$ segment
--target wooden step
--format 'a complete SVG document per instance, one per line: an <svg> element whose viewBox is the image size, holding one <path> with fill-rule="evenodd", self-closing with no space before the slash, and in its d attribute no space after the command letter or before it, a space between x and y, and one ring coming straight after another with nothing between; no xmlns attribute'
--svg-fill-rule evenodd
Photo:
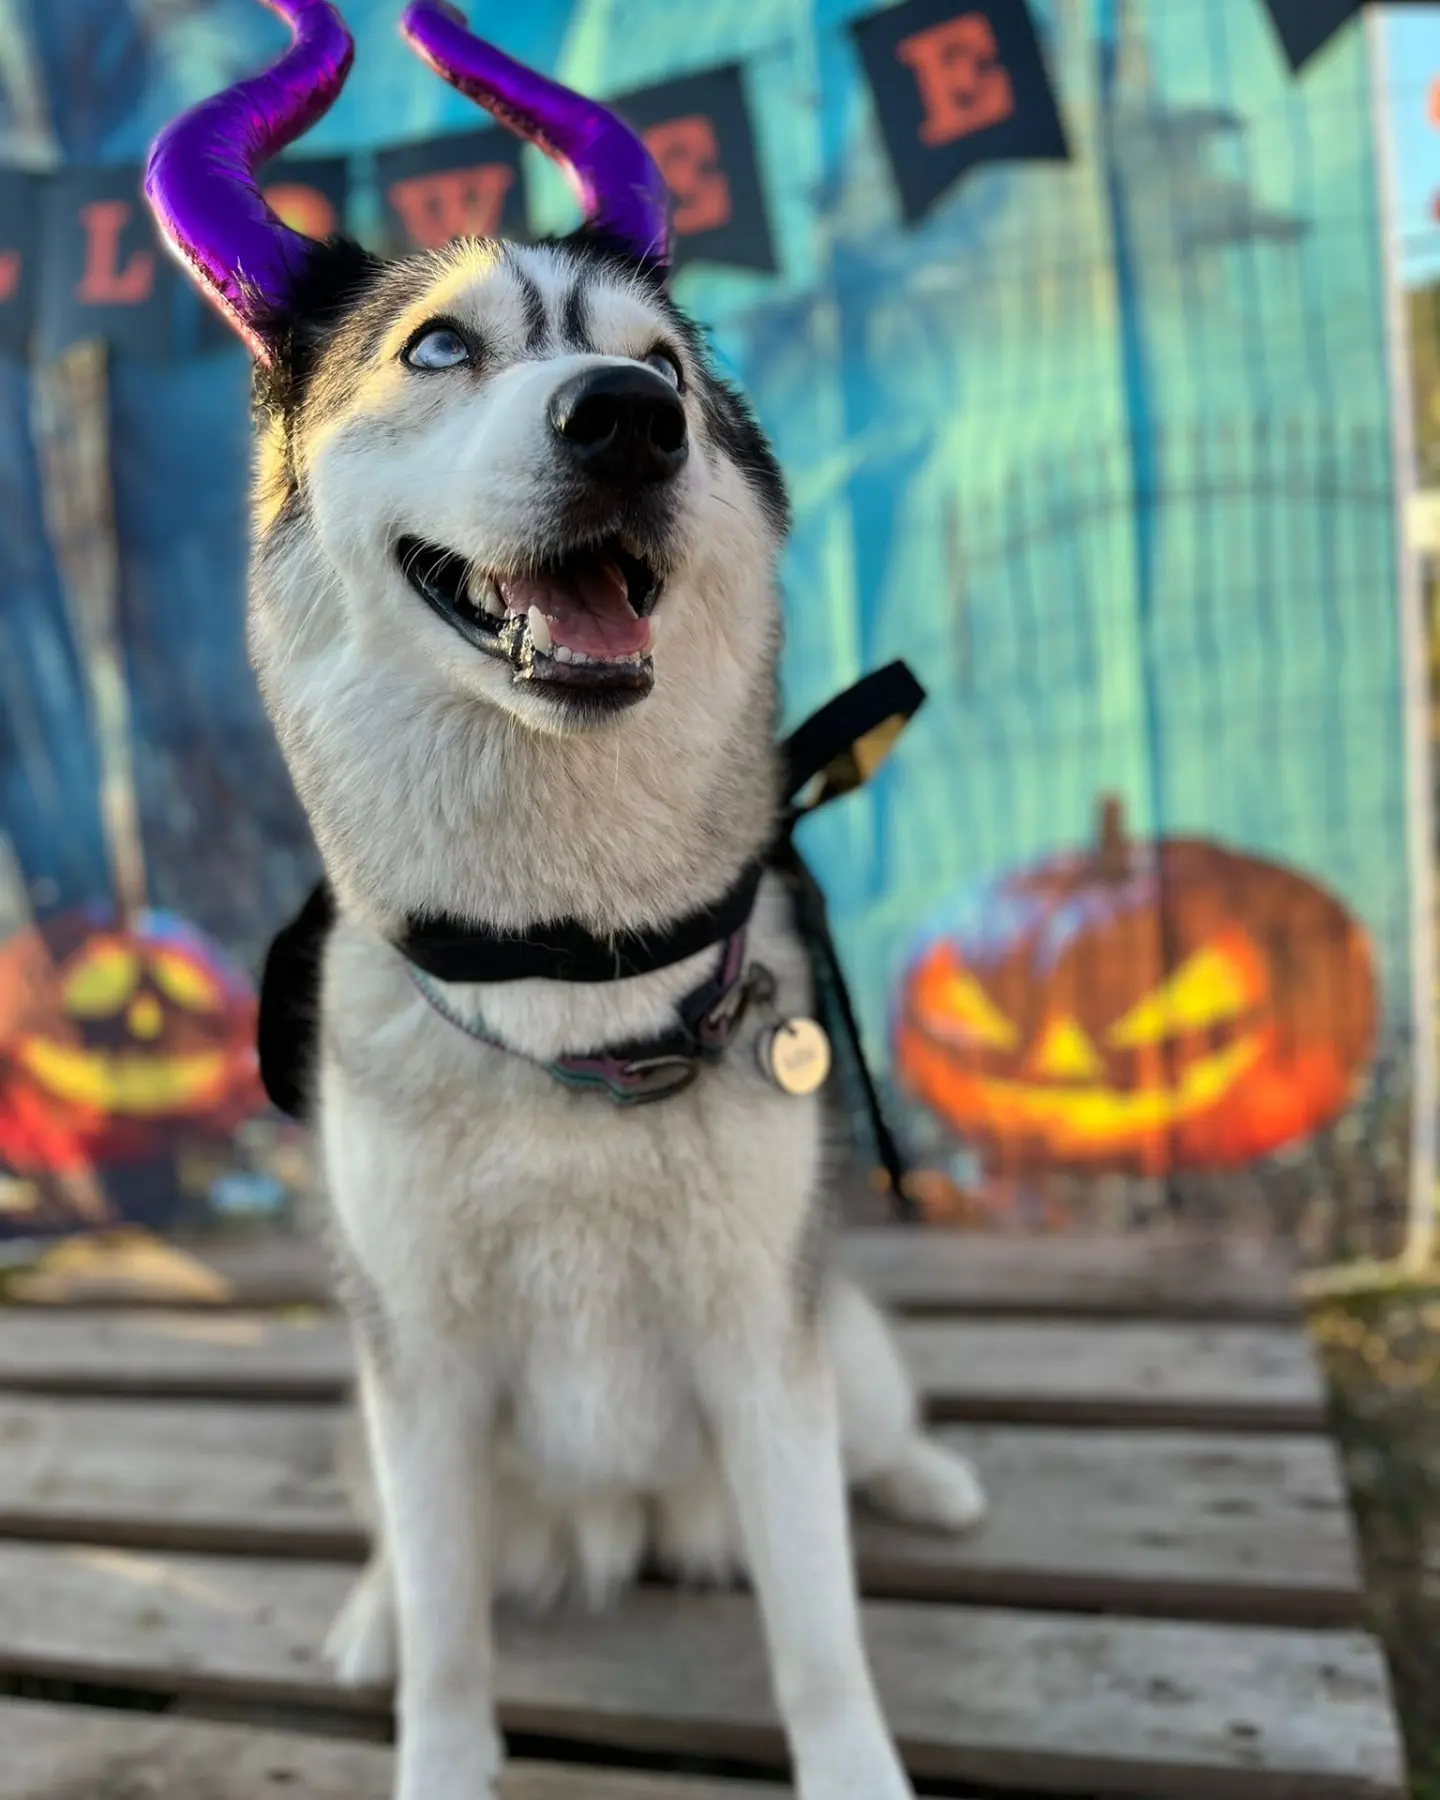
<svg viewBox="0 0 1440 1800"><path fill-rule="evenodd" d="M286 1732L141 1714L110 1708L4 1701L0 1703L0 1800L207 1800L392 1800L393 1757L387 1748ZM784 1790L767 1784L719 1782L517 1762L507 1769L501 1783L502 1800L781 1800Z"/></svg>
<svg viewBox="0 0 1440 1800"><path fill-rule="evenodd" d="M870 1594L1128 1611L1179 1617L1349 1624L1361 1616L1361 1580L1338 1461L1324 1438L970 1426L941 1428L943 1437L977 1461L993 1508L983 1531L961 1538L904 1530L862 1512L856 1525L863 1585ZM200 1401L138 1401L11 1396L0 1400L0 1534L163 1548L358 1559L365 1543L336 1477L333 1447L344 1415L335 1407Z"/></svg>
<svg viewBox="0 0 1440 1800"><path fill-rule="evenodd" d="M1262 1430L1318 1430L1325 1418L1324 1386L1306 1339L1296 1326L1242 1323L969 1319L901 1321L898 1335L935 1418ZM0 1392L332 1400L345 1394L352 1377L346 1328L335 1315L135 1309L94 1312L9 1309L0 1314Z"/></svg>
<svg viewBox="0 0 1440 1800"><path fill-rule="evenodd" d="M949 1230L893 1227L849 1230L838 1234L838 1261L877 1299L896 1310L946 1313L1275 1320L1294 1319L1298 1303L1290 1257L1274 1244L1190 1234L1067 1238L1005 1238ZM178 1246L207 1278L177 1285L163 1269L122 1257L109 1266L99 1252L67 1259L13 1283L12 1298L60 1306L117 1304L252 1307L329 1304L332 1292L329 1265L321 1246L310 1240L271 1233L252 1237L195 1239Z"/></svg>
<svg viewBox="0 0 1440 1800"><path fill-rule="evenodd" d="M865 1604L866 1640L889 1719L914 1774L1049 1792L1134 1794L1170 1800L1400 1800L1403 1768L1380 1650L1360 1634L877 1602ZM149 1690L293 1706L385 1708L388 1696L339 1690L320 1662L318 1646L351 1576L339 1565L136 1552L112 1548L0 1543L0 1669ZM754 1612L748 1597L638 1590L607 1615L573 1611L560 1620L502 1619L497 1690L508 1729L586 1744L734 1757L779 1769L784 1764Z"/></svg>
<svg viewBox="0 0 1440 1800"><path fill-rule="evenodd" d="M1052 1238L994 1237L952 1230L891 1228L854 1229L840 1235L838 1260L872 1296L901 1311L1115 1318L1295 1320L1299 1313L1292 1260L1282 1247L1257 1241L1186 1234Z"/></svg>

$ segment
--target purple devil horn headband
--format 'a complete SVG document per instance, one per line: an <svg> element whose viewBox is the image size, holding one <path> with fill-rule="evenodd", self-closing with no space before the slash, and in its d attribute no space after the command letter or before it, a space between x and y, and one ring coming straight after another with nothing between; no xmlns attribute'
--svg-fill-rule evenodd
<svg viewBox="0 0 1440 1800"><path fill-rule="evenodd" d="M665 180L644 142L611 111L511 59L467 30L464 15L445 0L411 0L403 15L402 30L409 43L434 71L490 112L511 131L533 143L564 170L579 199L588 225L611 237L664 274L670 267L669 196Z"/></svg>
<svg viewBox="0 0 1440 1800"><path fill-rule="evenodd" d="M261 361L273 355L268 335L283 314L312 241L286 226L265 202L254 170L309 129L334 104L353 60L353 41L331 0L264 0L293 29L293 46L274 67L219 94L179 117L155 139L143 187L159 229ZM468 32L462 15L444 0L411 0L402 25L408 41L435 71L557 162L567 172L589 223L665 274L670 266L668 193L663 176L643 142L612 112L516 62Z"/></svg>
<svg viewBox="0 0 1440 1800"><path fill-rule="evenodd" d="M143 188L162 233L257 356L268 361L272 351L265 334L271 319L283 314L292 284L312 244L309 239L286 226L266 203L255 180L255 169L310 128L334 103L349 72L354 46L341 17L329 0L264 0L291 28L295 42L274 67L209 99L172 122L154 141Z"/></svg>

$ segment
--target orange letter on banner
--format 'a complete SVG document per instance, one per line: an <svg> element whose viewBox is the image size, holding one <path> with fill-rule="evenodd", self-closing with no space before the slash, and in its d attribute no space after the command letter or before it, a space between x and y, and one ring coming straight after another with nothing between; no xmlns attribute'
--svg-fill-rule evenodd
<svg viewBox="0 0 1440 1800"><path fill-rule="evenodd" d="M155 259L152 251L134 251L123 270L117 267L121 237L134 210L132 203L121 200L91 202L81 208L80 217L87 239L85 269L76 290L79 298L87 304L135 305L150 298L155 276Z"/></svg>
<svg viewBox="0 0 1440 1800"><path fill-rule="evenodd" d="M283 223L306 237L322 239L337 230L337 220L333 203L319 190L303 183L280 183L264 190L264 198Z"/></svg>
<svg viewBox="0 0 1440 1800"><path fill-rule="evenodd" d="M730 221L733 209L728 180L719 166L719 145L712 120L700 114L665 122L642 133L645 140L677 202L672 225L678 235L690 235L719 228Z"/></svg>
<svg viewBox="0 0 1440 1800"><path fill-rule="evenodd" d="M503 163L426 174L394 182L388 188L388 198L414 245L423 249L438 249L457 236L493 237L498 235L506 196L514 181L515 169Z"/></svg>
<svg viewBox="0 0 1440 1800"><path fill-rule="evenodd" d="M973 11L903 39L896 49L897 57L914 71L925 114L919 130L921 141L932 148L1005 121L1015 113L1014 93L1008 72L997 59L998 47L990 21L984 14Z"/></svg>
<svg viewBox="0 0 1440 1800"><path fill-rule="evenodd" d="M7 301L15 297L19 287L22 270L22 257L20 252L12 250L0 252L0 302Z"/></svg>

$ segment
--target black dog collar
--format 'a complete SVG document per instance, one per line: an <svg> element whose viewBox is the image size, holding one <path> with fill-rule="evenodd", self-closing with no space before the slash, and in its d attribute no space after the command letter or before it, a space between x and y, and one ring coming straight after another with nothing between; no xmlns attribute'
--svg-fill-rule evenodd
<svg viewBox="0 0 1440 1800"><path fill-rule="evenodd" d="M598 983L650 973L684 960L743 931L752 911L765 864L758 859L747 865L731 888L712 904L654 931L599 938L572 919L525 927L523 935L471 928L445 917L409 921L396 946L412 965L438 981L492 983L536 978L569 982Z"/></svg>

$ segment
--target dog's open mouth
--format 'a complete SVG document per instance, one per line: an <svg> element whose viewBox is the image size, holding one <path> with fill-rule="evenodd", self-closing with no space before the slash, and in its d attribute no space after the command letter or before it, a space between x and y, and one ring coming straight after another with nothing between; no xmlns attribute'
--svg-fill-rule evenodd
<svg viewBox="0 0 1440 1800"><path fill-rule="evenodd" d="M402 537L395 548L399 564L411 586L438 615L475 646L508 659L517 681L537 682L582 692L644 695L653 684L651 615L662 585L656 570L618 538L519 574L477 574L462 556L414 537Z"/></svg>

